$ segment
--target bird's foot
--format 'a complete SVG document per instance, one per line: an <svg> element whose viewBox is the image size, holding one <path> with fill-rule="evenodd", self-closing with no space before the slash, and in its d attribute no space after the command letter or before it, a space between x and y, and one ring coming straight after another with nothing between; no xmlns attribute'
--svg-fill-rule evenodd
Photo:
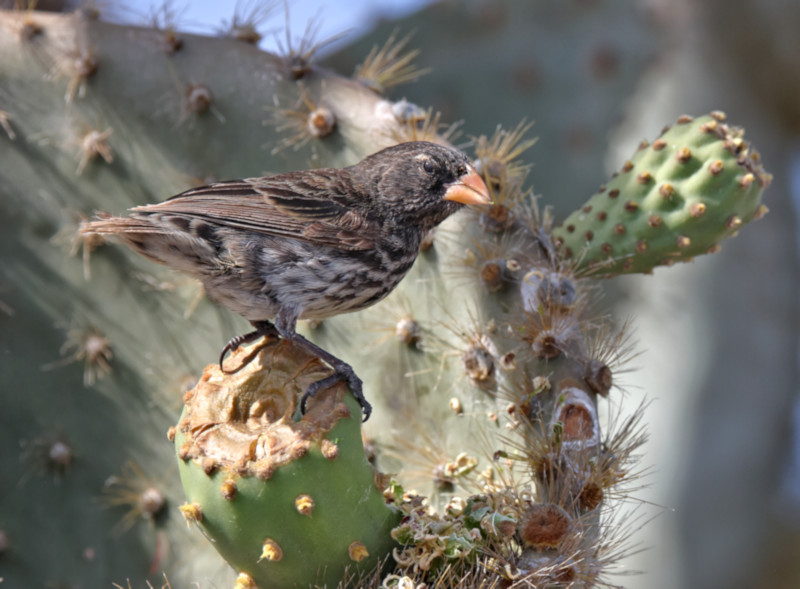
<svg viewBox="0 0 800 589"><path fill-rule="evenodd" d="M362 422L366 422L370 416L372 411L371 405L365 398L362 391L362 381L355 373L352 367L347 364L342 362L334 367L336 371L332 375L311 384L307 389L301 398L300 403L301 412L305 415L308 399L314 397L318 392L334 385L340 382L345 382L348 386L353 396L360 405L362 412Z"/></svg>
<svg viewBox="0 0 800 589"><path fill-rule="evenodd" d="M305 414L308 400L313 397L320 391L341 382L345 382L362 409L362 421L367 421L371 414L372 408L363 395L362 387L363 383L351 366L294 331L300 312L300 308L290 305L286 305L281 308L276 317L276 329L282 338L290 341L302 349L318 358L333 368L334 374L311 384L300 399L300 411Z"/></svg>
<svg viewBox="0 0 800 589"><path fill-rule="evenodd" d="M226 374L232 374L239 371L251 361L257 353L257 350L249 356L236 368L230 371L226 370L223 366L224 359L227 353L236 351L240 346L255 341L261 337L266 337L268 342L274 337L279 337L278 331L272 323L267 321L251 322L256 329L254 331L231 338L223 348L220 355L219 362L219 366L221 371Z"/></svg>

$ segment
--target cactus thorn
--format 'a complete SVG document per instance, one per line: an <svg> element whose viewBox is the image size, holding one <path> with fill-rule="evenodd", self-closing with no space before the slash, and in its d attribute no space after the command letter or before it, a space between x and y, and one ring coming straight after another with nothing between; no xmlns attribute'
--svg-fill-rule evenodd
<svg viewBox="0 0 800 589"><path fill-rule="evenodd" d="M420 77L430 72L430 68L418 68L413 61L419 56L420 50L403 51L414 34L410 33L403 38L397 41L397 29L391 34L382 47L374 46L362 64L356 67L354 78L378 94L382 94L391 87L416 80Z"/></svg>

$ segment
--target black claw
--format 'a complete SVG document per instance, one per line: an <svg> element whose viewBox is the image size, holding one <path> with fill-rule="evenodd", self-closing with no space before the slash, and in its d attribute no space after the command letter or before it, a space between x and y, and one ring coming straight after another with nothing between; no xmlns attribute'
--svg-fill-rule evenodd
<svg viewBox="0 0 800 589"><path fill-rule="evenodd" d="M224 373L223 362L225 357L228 352L233 352L238 349L240 345L254 341L260 336L259 332L256 331L236 336L230 339L222 349L219 359L219 367Z"/></svg>
<svg viewBox="0 0 800 589"><path fill-rule="evenodd" d="M294 331L301 310L297 306L288 305L281 308L276 317L275 329L281 338L288 340L309 353L316 356L334 369L334 374L312 384L307 389L300 400L300 411L305 414L308 399L313 397L321 390L343 381L347 383L351 392L361 407L364 423L371 416L372 408L365 398L362 391L362 382L355 373L351 366Z"/></svg>
<svg viewBox="0 0 800 589"><path fill-rule="evenodd" d="M362 387L362 382L360 378L358 378L354 371L348 365L349 373L342 376L347 382L352 394L361 407L362 413L362 422L366 422L370 417L372 410L371 404L366 399L363 394Z"/></svg>
<svg viewBox="0 0 800 589"><path fill-rule="evenodd" d="M362 391L362 382L357 376L351 367L346 364L337 368L337 372L319 381L312 383L307 389L301 398L300 403L301 413L306 414L307 403L308 399L314 397L318 392L343 381L347 383L353 396L360 405L362 412L362 422L366 422L370 417L372 410L371 404L365 398Z"/></svg>
<svg viewBox="0 0 800 589"><path fill-rule="evenodd" d="M241 345L253 342L261 337L278 337L278 331L272 323L266 321L252 322L256 330L248 333L239 335L231 338L223 348L219 358L219 365L220 369L223 373L230 374L223 368L223 362L225 357L228 352L233 352L238 349ZM239 369L243 368L240 365Z"/></svg>

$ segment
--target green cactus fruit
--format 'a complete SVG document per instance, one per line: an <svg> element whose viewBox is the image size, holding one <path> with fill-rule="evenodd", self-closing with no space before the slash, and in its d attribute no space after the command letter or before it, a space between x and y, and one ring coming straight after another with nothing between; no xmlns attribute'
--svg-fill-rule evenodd
<svg viewBox="0 0 800 589"><path fill-rule="evenodd" d="M575 258L577 267L593 274L645 273L660 265L689 260L698 255L718 251L722 240L735 234L742 225L763 215L767 209L761 204L761 195L771 179L761 166L758 154L742 139L743 130L725 124L725 115L718 111L696 119L684 115L651 144L644 141L630 161L580 209L571 214L552 234L564 257Z"/></svg>
<svg viewBox="0 0 800 589"><path fill-rule="evenodd" d="M329 388L310 400L307 413L295 421L299 397L308 385L330 374L330 368L286 341L272 342L257 348L241 349L226 361L226 367L237 366L234 372L223 372L218 365L208 365L197 386L186 394L183 414L177 427L171 431L179 458L181 480L188 502L181 508L187 520L199 525L221 555L240 572L247 574L261 589L316 586L335 587L344 577L374 570L395 546L389 533L401 516L385 504L378 476L366 459L360 434L360 410L344 384Z"/></svg>

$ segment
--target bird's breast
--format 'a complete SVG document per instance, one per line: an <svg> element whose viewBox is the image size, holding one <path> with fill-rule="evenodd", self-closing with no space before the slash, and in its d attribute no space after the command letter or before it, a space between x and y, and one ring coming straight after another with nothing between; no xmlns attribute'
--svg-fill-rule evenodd
<svg viewBox="0 0 800 589"><path fill-rule="evenodd" d="M399 242L389 242L368 250L351 251L326 248L298 241L292 244L283 241L282 248L266 247L262 249L260 263L263 294L281 304L299 305L303 310L301 317L308 319L321 319L342 313L360 310L380 301L392 291L413 265L418 249L410 250Z"/></svg>

